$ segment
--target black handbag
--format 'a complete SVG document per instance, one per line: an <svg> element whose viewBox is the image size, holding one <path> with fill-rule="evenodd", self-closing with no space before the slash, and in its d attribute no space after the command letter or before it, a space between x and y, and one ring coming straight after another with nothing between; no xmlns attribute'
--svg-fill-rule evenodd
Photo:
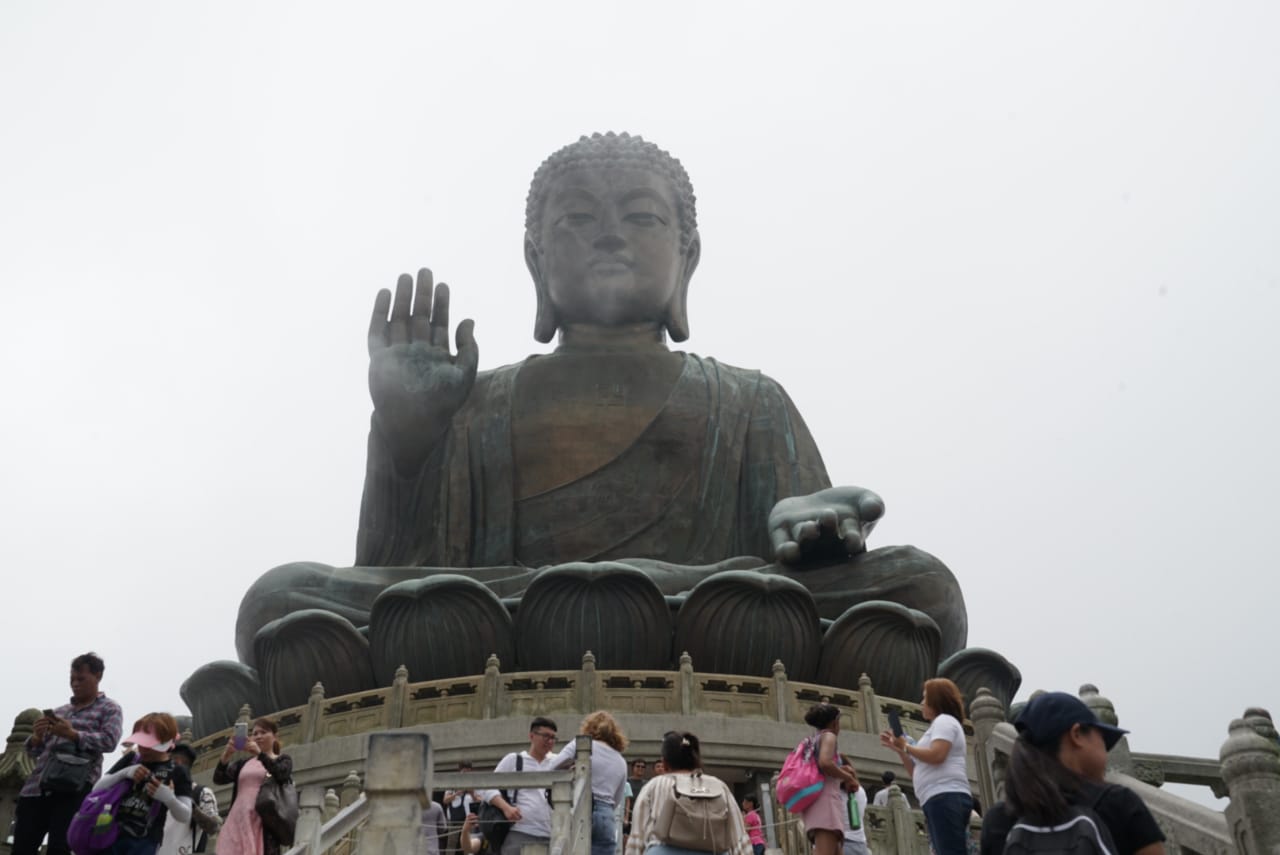
<svg viewBox="0 0 1280 855"><path fill-rule="evenodd" d="M500 808L487 802L483 802L478 812L480 832L488 843L491 852L495 853L499 852L507 835L514 823L506 818ZM502 797L513 805L518 789L509 795L506 791L501 791ZM516 766L516 772L523 771L523 756L517 753Z"/></svg>
<svg viewBox="0 0 1280 855"><path fill-rule="evenodd" d="M299 817L299 802L296 788L291 780L269 776L263 781L255 802L255 808L261 819L264 829L284 847L292 847Z"/></svg>
<svg viewBox="0 0 1280 855"><path fill-rule="evenodd" d="M79 752L74 743L65 743L54 747L46 762L41 778L41 791L49 793L68 794L84 792L90 788L90 773L93 762L93 755Z"/></svg>

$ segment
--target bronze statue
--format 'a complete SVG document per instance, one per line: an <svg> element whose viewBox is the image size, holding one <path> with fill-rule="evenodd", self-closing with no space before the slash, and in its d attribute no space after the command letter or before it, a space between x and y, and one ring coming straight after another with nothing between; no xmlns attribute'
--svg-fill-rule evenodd
<svg viewBox="0 0 1280 855"><path fill-rule="evenodd" d="M407 662L412 680L480 673L488 653L521 667L574 668L589 646L601 667L664 667L689 648L701 669L764 673L780 657L796 680L823 677L853 687L859 675L843 673L850 651L823 644L823 634L857 646L883 693L893 671L911 690L965 643L968 623L960 587L943 563L912 546L865 550L866 538L885 509L879 496L861 487L832 487L813 439L785 390L765 375L667 348L691 334L685 299L702 251L692 185L678 160L637 136L596 133L554 153L536 171L527 202L524 253L537 293L536 340L559 340L554 352L483 372L472 319L458 324L450 352L449 288L425 269L377 295L369 328L370 390L374 404L355 568L292 563L266 573L245 596L237 627L237 649L245 666L217 662L197 673L183 690L199 721L202 703L211 726L233 702L200 701L218 675L243 694L260 685L266 705L300 704L316 679L332 694L389 682L395 666Z"/></svg>

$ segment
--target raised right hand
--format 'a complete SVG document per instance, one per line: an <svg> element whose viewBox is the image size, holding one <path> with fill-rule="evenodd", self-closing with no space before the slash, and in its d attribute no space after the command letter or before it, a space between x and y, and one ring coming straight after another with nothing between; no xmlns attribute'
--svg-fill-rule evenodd
<svg viewBox="0 0 1280 855"><path fill-rule="evenodd" d="M478 367L478 350L473 334L474 322L468 318L459 324L456 333L456 356L449 351L449 288L443 283L433 288L431 270L420 269L416 285L407 273L398 278L393 304L391 292L383 288L376 297L367 340L370 354L369 387L375 410L375 419L402 475L415 474L444 433L452 418L465 401L473 385Z"/></svg>

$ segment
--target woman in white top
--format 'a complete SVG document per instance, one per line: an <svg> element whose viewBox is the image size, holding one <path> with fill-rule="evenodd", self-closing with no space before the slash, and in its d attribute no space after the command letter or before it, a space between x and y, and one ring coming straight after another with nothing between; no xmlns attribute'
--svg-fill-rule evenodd
<svg viewBox="0 0 1280 855"><path fill-rule="evenodd" d="M936 855L966 855L969 819L973 805L966 767L966 747L962 721L963 715L962 696L957 685L944 677L924 682L921 706L923 716L931 725L915 745L908 744L905 738L886 731L880 734L881 743L896 751L913 780L914 788L924 813L931 845Z"/></svg>
<svg viewBox="0 0 1280 855"><path fill-rule="evenodd" d="M592 855L617 855L617 836L616 809L625 802L627 763L621 752L625 750L628 740L612 715L604 711L594 711L583 719L579 733L592 737L591 770L592 796L592 828L591 849ZM576 754L575 742L571 740L553 759L553 769L571 765Z"/></svg>

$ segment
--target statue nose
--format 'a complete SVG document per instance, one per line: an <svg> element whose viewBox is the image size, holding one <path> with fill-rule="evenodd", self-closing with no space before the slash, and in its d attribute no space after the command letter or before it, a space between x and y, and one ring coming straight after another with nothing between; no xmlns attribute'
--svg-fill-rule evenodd
<svg viewBox="0 0 1280 855"><path fill-rule="evenodd" d="M593 247L598 250L612 252L622 249L625 245L625 242L614 230L606 229L601 232L597 237L593 243Z"/></svg>

